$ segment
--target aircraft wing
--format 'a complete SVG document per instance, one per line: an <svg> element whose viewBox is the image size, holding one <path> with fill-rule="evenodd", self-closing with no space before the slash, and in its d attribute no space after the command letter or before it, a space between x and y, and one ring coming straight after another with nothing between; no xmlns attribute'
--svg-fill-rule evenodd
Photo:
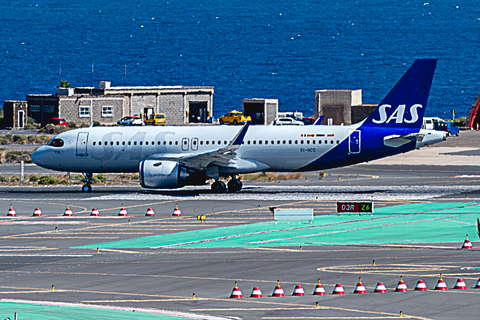
<svg viewBox="0 0 480 320"><path fill-rule="evenodd" d="M177 157L174 155L154 155L148 158L151 159L176 161L191 169L202 170L211 165L215 165L221 167L227 167L234 164L232 160L236 157L236 151L241 145L251 122L247 122L237 134L230 144L223 148L203 153L198 153L187 155L182 154Z"/></svg>

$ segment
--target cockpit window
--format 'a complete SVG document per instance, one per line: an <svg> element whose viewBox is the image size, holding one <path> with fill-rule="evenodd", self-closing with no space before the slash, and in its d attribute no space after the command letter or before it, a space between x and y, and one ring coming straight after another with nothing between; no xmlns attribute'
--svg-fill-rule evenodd
<svg viewBox="0 0 480 320"><path fill-rule="evenodd" d="M64 141L61 139L53 138L55 139L50 140L50 141L47 145L51 146L52 147L63 147L64 145Z"/></svg>

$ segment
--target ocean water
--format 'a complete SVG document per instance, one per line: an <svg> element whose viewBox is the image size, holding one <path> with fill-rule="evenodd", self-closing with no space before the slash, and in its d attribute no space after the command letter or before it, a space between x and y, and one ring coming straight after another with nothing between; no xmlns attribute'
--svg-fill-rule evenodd
<svg viewBox="0 0 480 320"><path fill-rule="evenodd" d="M55 0L9 0L0 3L2 15L0 33L0 102L9 99L24 99L27 94L54 93L60 79L69 80L72 86L89 86L108 79L115 85L210 85L215 87L214 102L214 117L233 109L240 109L244 98L278 98L280 111L302 111L306 116L314 114L314 91L321 89L363 89L363 103L379 103L416 58L435 57L439 59L426 115L450 117L452 108L457 111L457 116L466 116L475 97L480 91L480 2L456 0L393 1L279 0L274 1L214 0L133 0L129 1L85 0L76 2Z"/></svg>

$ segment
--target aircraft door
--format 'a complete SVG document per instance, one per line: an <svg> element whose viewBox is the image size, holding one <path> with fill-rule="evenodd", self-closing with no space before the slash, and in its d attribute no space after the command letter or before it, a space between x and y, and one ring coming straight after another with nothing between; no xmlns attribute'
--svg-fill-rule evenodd
<svg viewBox="0 0 480 320"><path fill-rule="evenodd" d="M198 150L198 138L192 138L191 141L191 150L194 151Z"/></svg>
<svg viewBox="0 0 480 320"><path fill-rule="evenodd" d="M182 145L181 147L183 151L188 151L189 147L189 138L183 138L182 141Z"/></svg>
<svg viewBox="0 0 480 320"><path fill-rule="evenodd" d="M352 154L359 154L361 150L361 131L357 130L352 132L351 133L349 137L349 153Z"/></svg>
<svg viewBox="0 0 480 320"><path fill-rule="evenodd" d="M88 156L87 149L88 135L89 134L85 132L81 132L77 134L76 152L76 156L84 157Z"/></svg>

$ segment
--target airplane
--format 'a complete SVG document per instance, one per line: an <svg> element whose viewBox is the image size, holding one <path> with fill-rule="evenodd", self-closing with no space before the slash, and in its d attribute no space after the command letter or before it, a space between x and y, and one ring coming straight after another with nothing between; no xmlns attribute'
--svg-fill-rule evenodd
<svg viewBox="0 0 480 320"><path fill-rule="evenodd" d="M421 129L424 115L436 65L438 59L417 59L372 113L363 121L350 125L280 126L255 126L248 123L241 127L220 125L191 126L91 127L72 130L58 134L44 146L37 149L31 156L33 162L41 167L61 171L85 173L86 180L81 191L92 191L91 178L94 173L138 172L141 187L154 189L179 188L188 185L204 185L208 179L215 179L210 189L215 193L236 192L242 190L242 183L236 175L258 172L295 172L321 170L355 164L407 152L423 146L446 140L445 133ZM230 180L226 184L219 178L229 176Z"/></svg>

